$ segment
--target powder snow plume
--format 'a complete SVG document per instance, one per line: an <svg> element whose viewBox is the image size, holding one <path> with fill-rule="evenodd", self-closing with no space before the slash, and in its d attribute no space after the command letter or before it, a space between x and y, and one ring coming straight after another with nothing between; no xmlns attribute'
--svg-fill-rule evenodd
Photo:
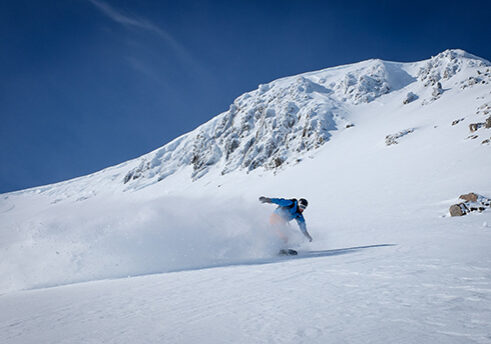
<svg viewBox="0 0 491 344"><path fill-rule="evenodd" d="M5 277L0 282L0 291L25 289L94 280L205 267L241 262L247 259L266 258L278 249L278 239L267 227L267 215L238 199L219 202L202 199L189 199L172 197L138 203L109 203L105 208L89 203L80 206L76 214L60 212L56 214L46 213L36 220L17 223L16 228L7 228L10 237L4 237L1 245L0 274Z"/></svg>

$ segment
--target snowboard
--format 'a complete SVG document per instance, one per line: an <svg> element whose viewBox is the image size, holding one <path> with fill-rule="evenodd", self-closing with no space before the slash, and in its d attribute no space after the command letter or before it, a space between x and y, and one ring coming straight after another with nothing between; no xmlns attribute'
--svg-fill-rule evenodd
<svg viewBox="0 0 491 344"><path fill-rule="evenodd" d="M291 249L282 249L279 251L279 255L296 255L299 253L295 250Z"/></svg>

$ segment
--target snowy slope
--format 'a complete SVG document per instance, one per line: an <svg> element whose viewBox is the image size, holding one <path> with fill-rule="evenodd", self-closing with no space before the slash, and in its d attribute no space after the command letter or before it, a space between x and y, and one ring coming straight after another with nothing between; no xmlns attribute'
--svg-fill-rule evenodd
<svg viewBox="0 0 491 344"><path fill-rule="evenodd" d="M481 125L471 133L469 124L484 123L491 114L491 63L460 50L448 50L424 62L404 63L371 60L275 80L237 98L231 108L199 128L142 157L82 178L0 196L0 291L0 339L2 343L46 342L211 343L249 342L266 343L387 342L410 343L491 343L491 210L458 218L448 217L448 209L461 194L473 191L491 197L490 130ZM302 253L292 260L274 256L281 243L267 225L271 206L258 204L257 196L306 197L311 203L305 214L314 243L306 243L293 225L290 231L290 245Z"/></svg>

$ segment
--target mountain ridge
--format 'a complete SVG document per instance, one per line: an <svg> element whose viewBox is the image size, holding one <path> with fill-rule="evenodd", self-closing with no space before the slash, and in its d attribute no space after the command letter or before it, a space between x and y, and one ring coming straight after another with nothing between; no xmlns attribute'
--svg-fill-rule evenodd
<svg viewBox="0 0 491 344"><path fill-rule="evenodd" d="M295 161L290 156L292 152L303 153L316 149L328 142L332 132L352 125L346 117L349 107L371 102L388 93L402 89L419 80L425 87L434 86L441 81L450 79L462 69L465 59L475 68L490 66L490 62L477 57L462 50L458 49L445 51L427 60L413 63L403 63L373 59L347 65L329 68L278 79L266 84L260 84L257 89L243 94L235 99L229 109L189 133L186 137L194 136L191 156L187 155L176 157L181 164L163 170L158 168L172 159L166 159L169 149L164 149L155 155L162 163L143 161L137 167L126 174L124 182L127 183L148 173L151 179L155 174L161 180L174 173L180 166L193 164L192 180L196 180L208 173L209 169L222 163L222 175L240 169L244 169L249 172L257 168L276 169ZM412 65L417 65L417 74L411 76L406 69L412 70ZM181 149L187 151L191 148L185 144ZM338 72L345 69L340 79Z"/></svg>

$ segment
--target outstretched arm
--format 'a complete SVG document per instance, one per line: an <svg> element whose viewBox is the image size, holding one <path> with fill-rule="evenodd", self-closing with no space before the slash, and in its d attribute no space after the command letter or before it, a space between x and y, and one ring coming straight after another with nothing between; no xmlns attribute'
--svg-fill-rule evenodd
<svg viewBox="0 0 491 344"><path fill-rule="evenodd" d="M300 228L300 229L304 235L309 241L310 243L313 240L311 236L308 232L306 226L305 220L303 216L299 216L301 217L297 217L296 220Z"/></svg>
<svg viewBox="0 0 491 344"><path fill-rule="evenodd" d="M294 202L291 200L280 198L270 198L262 196L260 198L259 196L259 201L263 203L271 203L276 204L280 206L286 207L291 206Z"/></svg>

